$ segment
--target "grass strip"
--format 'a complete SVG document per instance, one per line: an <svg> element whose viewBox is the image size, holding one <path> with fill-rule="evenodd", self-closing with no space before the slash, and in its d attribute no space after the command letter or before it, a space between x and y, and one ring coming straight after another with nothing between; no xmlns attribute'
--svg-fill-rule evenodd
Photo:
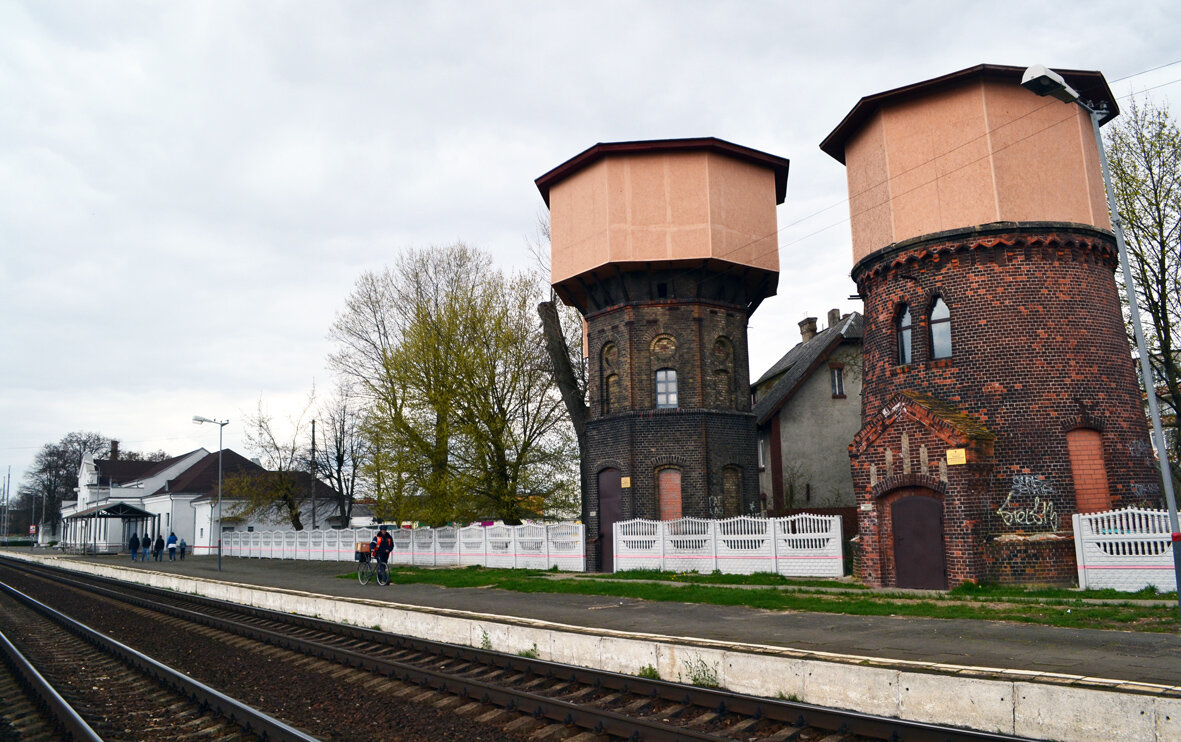
<svg viewBox="0 0 1181 742"><path fill-rule="evenodd" d="M864 589L864 594L803 589L785 591L768 584L767 589L731 587L663 580L654 583L631 580L552 579L549 573L532 570L487 569L478 567L439 569L399 566L391 568L391 584L431 584L453 588L489 587L526 593L575 594L660 601L748 607L765 610L888 616L1007 621L1061 627L1166 632L1178 630L1176 605L1140 605L1129 602L1096 604L1085 603L1079 591L1051 590L1044 598L1032 590L1009 594L1008 587L991 593L986 589L966 594L938 593L927 596L900 595ZM1128 594L1117 594L1120 599L1129 599ZM844 583L825 583L844 587Z"/></svg>

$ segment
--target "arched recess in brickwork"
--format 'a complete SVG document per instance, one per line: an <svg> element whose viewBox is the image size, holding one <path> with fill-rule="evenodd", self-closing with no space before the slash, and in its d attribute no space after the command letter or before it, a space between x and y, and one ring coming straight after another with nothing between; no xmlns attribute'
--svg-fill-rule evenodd
<svg viewBox="0 0 1181 742"><path fill-rule="evenodd" d="M709 358L710 377L707 391L708 395L707 406L716 409L731 409L735 408L734 371L734 346L730 339L724 336L719 336L714 341Z"/></svg>
<svg viewBox="0 0 1181 742"><path fill-rule="evenodd" d="M1070 431L1066 435L1076 499L1076 507L1079 513L1101 512L1111 509L1110 493L1103 450L1103 434L1098 430L1080 427Z"/></svg>
<svg viewBox="0 0 1181 742"><path fill-rule="evenodd" d="M605 415L620 411L621 400L620 377L618 370L619 356L618 349L615 343L609 341L603 345L600 354L600 369L601 381L600 385L601 413Z"/></svg>
<svg viewBox="0 0 1181 742"><path fill-rule="evenodd" d="M679 467L667 466L656 470L658 514L659 520L675 520L682 517L681 469Z"/></svg>
<svg viewBox="0 0 1181 742"><path fill-rule="evenodd" d="M723 482L722 495L723 517L731 517L743 515L741 498L742 472L741 467L734 465L728 465L723 468Z"/></svg>

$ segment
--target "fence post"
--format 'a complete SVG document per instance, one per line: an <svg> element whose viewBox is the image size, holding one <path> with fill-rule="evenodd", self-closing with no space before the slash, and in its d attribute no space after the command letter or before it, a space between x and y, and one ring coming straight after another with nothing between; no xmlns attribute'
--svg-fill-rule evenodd
<svg viewBox="0 0 1181 742"><path fill-rule="evenodd" d="M1082 520L1081 514L1076 513L1072 515L1072 525L1074 533L1074 543L1076 554L1076 562L1080 589L1087 590L1087 571L1085 565L1085 549L1083 543Z"/></svg>
<svg viewBox="0 0 1181 742"><path fill-rule="evenodd" d="M767 530L771 540L773 572L778 575L779 574L778 563L778 529L779 519L775 518L767 518Z"/></svg>
<svg viewBox="0 0 1181 742"><path fill-rule="evenodd" d="M715 519L711 519L710 521L711 540L713 548L713 571L719 571L718 556L718 542L720 538L720 529L717 527L719 522Z"/></svg>
<svg viewBox="0 0 1181 742"><path fill-rule="evenodd" d="M517 567L518 538L519 534L518 530L521 526L511 526L510 529L511 536L510 541L510 548L512 549L513 559L513 568L516 569Z"/></svg>
<svg viewBox="0 0 1181 742"><path fill-rule="evenodd" d="M667 521L662 521L657 522L657 536L659 541L660 549L659 554L660 558L659 565L659 571L665 571L666 565L666 544L668 536Z"/></svg>
<svg viewBox="0 0 1181 742"><path fill-rule="evenodd" d="M544 539L546 563L546 570L550 569L552 566L550 556L551 551L550 548L550 525L544 525Z"/></svg>

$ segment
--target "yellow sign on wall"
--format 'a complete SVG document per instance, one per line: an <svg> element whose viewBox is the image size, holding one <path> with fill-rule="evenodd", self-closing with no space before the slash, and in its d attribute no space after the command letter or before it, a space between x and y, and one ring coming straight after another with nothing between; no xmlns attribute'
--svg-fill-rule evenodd
<svg viewBox="0 0 1181 742"><path fill-rule="evenodd" d="M621 485L620 483L621 488L630 488L630 477L621 477Z"/></svg>
<svg viewBox="0 0 1181 742"><path fill-rule="evenodd" d="M960 448L955 449L947 449L947 461L948 465L962 465L966 464L966 449Z"/></svg>

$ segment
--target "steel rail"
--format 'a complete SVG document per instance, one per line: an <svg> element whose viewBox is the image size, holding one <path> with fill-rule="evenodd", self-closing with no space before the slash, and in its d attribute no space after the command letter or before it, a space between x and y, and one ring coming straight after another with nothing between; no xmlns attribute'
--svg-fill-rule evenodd
<svg viewBox="0 0 1181 742"><path fill-rule="evenodd" d="M75 742L102 742L102 739L76 711L35 668L1 631L0 634L0 648L5 662L28 692L47 709L52 719L66 738Z"/></svg>
<svg viewBox="0 0 1181 742"><path fill-rule="evenodd" d="M77 575L59 568L37 565L37 569L52 572L56 579L155 610L213 626L213 621L225 621L227 627L240 626L242 631L258 632L254 638L318 656L329 657L318 652L340 652L344 663L390 674L406 669L409 674L399 677L407 682L432 683L460 682L473 684L473 691L497 699L497 692L519 693L522 699L513 705L519 710L533 702L560 703L573 720L587 710L576 705L518 691L512 691L403 663L376 658L307 639L290 637L282 633L128 595L127 589L232 613L412 651L534 675L550 677L710 710L766 719L795 726L809 726L874 738L923 742L1028 742L1029 738L914 721L838 709L800 702L765 698L718 689L693 686L553 662L472 647L391 634L377 630L150 587L111 578L89 575L85 578L119 588L114 591L74 579ZM692 731L670 725L661 725L678 733L678 739L692 739ZM557 711L544 713L549 718L564 721L568 718ZM625 716L634 729L641 720ZM376 662L390 663L382 669L376 669ZM526 711L539 715L536 705ZM457 684L450 692L462 694Z"/></svg>
<svg viewBox="0 0 1181 742"><path fill-rule="evenodd" d="M139 671L168 686L244 728L269 740L280 740L284 742L315 742L315 738L240 702L121 643L51 608L5 583L0 582L0 589L96 647Z"/></svg>

